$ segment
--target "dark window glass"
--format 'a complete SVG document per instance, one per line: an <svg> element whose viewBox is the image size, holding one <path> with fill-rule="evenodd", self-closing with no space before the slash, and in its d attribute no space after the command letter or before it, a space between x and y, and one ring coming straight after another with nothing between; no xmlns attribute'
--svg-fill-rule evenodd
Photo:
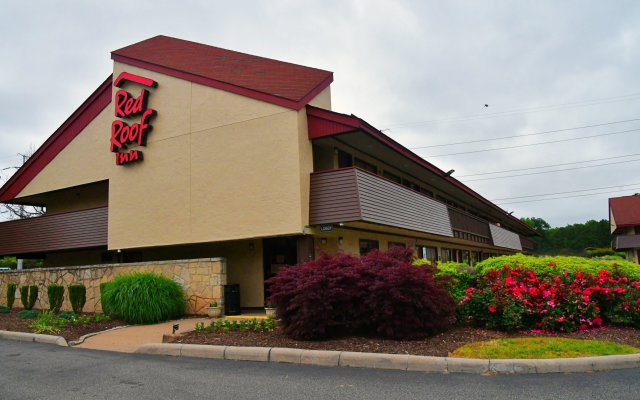
<svg viewBox="0 0 640 400"><path fill-rule="evenodd" d="M348 167L353 166L353 158L351 154L340 150L338 150L338 168L344 168Z"/></svg>
<svg viewBox="0 0 640 400"><path fill-rule="evenodd" d="M366 170L375 174L377 174L377 167L374 165L358 158L354 158L354 165L359 168Z"/></svg>
<svg viewBox="0 0 640 400"><path fill-rule="evenodd" d="M388 244L388 248L397 247L406 248L406 244L401 242L389 242Z"/></svg>
<svg viewBox="0 0 640 400"><path fill-rule="evenodd" d="M426 195L430 197L434 197L433 192L423 187L420 187L420 191L421 193Z"/></svg>
<svg viewBox="0 0 640 400"><path fill-rule="evenodd" d="M379 249L379 242L376 240L362 239L361 238L359 242L360 252L360 256L365 255L371 251L375 249Z"/></svg>
<svg viewBox="0 0 640 400"><path fill-rule="evenodd" d="M419 185L418 185L413 182L406 179L403 179L402 182L403 185L411 189L418 191L419 189Z"/></svg>
<svg viewBox="0 0 640 400"><path fill-rule="evenodd" d="M386 171L383 172L383 177L393 181L397 183L401 183L401 178L398 176L390 172Z"/></svg>
<svg viewBox="0 0 640 400"><path fill-rule="evenodd" d="M437 248L435 247L425 246L421 245L417 245L416 247L417 257L430 260L433 263L437 261ZM445 250L447 249L442 249Z"/></svg>

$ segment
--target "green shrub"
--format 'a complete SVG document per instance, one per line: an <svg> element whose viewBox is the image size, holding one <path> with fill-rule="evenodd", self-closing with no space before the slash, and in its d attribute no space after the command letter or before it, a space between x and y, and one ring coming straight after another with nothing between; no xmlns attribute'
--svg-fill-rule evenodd
<svg viewBox="0 0 640 400"><path fill-rule="evenodd" d="M15 299L16 287L18 286L13 282L8 282L7 285L7 294L6 292L7 298L7 308L12 309Z"/></svg>
<svg viewBox="0 0 640 400"><path fill-rule="evenodd" d="M74 312L68 311L63 311L58 314L58 317L66 320L70 320L76 317L76 315Z"/></svg>
<svg viewBox="0 0 640 400"><path fill-rule="evenodd" d="M601 258L611 256L617 257L621 259L625 259L625 252L617 252L610 248L587 248L586 253L588 258Z"/></svg>
<svg viewBox="0 0 640 400"><path fill-rule="evenodd" d="M474 284L476 275L475 274L475 269L466 264L451 262L437 263L435 277L445 276L449 276L448 292L458 303L465 295L465 290Z"/></svg>
<svg viewBox="0 0 640 400"><path fill-rule="evenodd" d="M28 326L36 333L59 333L61 328L67 325L67 320L57 317L53 311L44 311L38 315L35 321Z"/></svg>
<svg viewBox="0 0 640 400"><path fill-rule="evenodd" d="M34 310L21 310L18 315L20 319L33 319L37 317L39 313L38 311Z"/></svg>
<svg viewBox="0 0 640 400"><path fill-rule="evenodd" d="M52 283L47 286L47 294L49 302L49 310L55 313L58 313L62 305L64 297L64 286Z"/></svg>
<svg viewBox="0 0 640 400"><path fill-rule="evenodd" d="M104 294L109 283L110 282L102 282L99 287L100 289L100 300L101 306L103 313L108 315L112 313L108 310L108 304L105 304L104 300Z"/></svg>
<svg viewBox="0 0 640 400"><path fill-rule="evenodd" d="M25 286L20 287L21 302L25 310L31 310L35 304L38 296L38 287L35 285L31 285Z"/></svg>
<svg viewBox="0 0 640 400"><path fill-rule="evenodd" d="M82 311L86 302L86 287L81 284L76 284L68 286L69 298L74 313L78 314L82 313Z"/></svg>
<svg viewBox="0 0 640 400"><path fill-rule="evenodd" d="M120 276L102 286L101 299L104 311L129 323L136 324L151 324L179 317L184 314L186 304L181 287L174 281L163 276L151 273L134 273Z"/></svg>
<svg viewBox="0 0 640 400"><path fill-rule="evenodd" d="M4 313L5 314L10 312L10 308L4 306L0 306L0 313Z"/></svg>
<svg viewBox="0 0 640 400"><path fill-rule="evenodd" d="M508 265L512 267L520 267L526 270L530 270L539 275L557 275L565 271L571 274L581 272L596 276L600 270L604 270L613 275L617 275L634 280L640 280L640 269L637 264L627 261L617 260L589 259L581 257L569 256L549 256L537 257L520 254L515 255L492 257L475 265L478 276L484 275L490 270L500 270L504 265Z"/></svg>

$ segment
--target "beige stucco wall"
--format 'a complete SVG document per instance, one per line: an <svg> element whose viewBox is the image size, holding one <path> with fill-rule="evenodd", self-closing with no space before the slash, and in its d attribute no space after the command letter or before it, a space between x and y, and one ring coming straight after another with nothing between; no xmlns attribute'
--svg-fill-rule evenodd
<svg viewBox="0 0 640 400"><path fill-rule="evenodd" d="M112 280L115 276L136 272L152 272L171 278L182 286L187 302L187 314L207 314L205 309L213 299L223 304L222 285L226 284L226 260L222 258L211 258L207 259L199 259L107 265L60 268L50 268L20 271L0 272L0 294L2 304L6 306L6 288L8 282L15 282L19 287L27 285L37 285L39 289L38 299L34 308L39 309L49 309L46 287L49 283L55 283L65 286L65 297L62 310L72 310L68 298L68 291L67 287L71 284L83 284L87 289L87 301L84 308L84 312L101 312L99 284ZM22 307L18 289L13 307Z"/></svg>
<svg viewBox="0 0 640 400"><path fill-rule="evenodd" d="M158 81L158 87L150 90L148 106L158 112L152 121L153 129L148 135L147 146L142 148L145 161L125 166L116 166L113 153L108 150L111 125L114 118L114 101L48 165L17 197L22 197L108 179L109 232L109 249L123 249L293 234L300 234L308 223L309 174L312 170L312 151L307 132L305 109L297 111L116 62L114 66L114 77L125 71L147 77ZM327 87L312 103L330 109L330 91ZM124 88L137 97L139 89L132 85ZM64 210L58 201L53 210Z"/></svg>

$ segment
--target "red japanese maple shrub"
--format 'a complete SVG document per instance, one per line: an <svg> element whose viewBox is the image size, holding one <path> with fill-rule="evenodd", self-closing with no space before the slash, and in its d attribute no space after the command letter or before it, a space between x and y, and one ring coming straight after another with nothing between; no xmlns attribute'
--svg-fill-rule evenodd
<svg viewBox="0 0 640 400"><path fill-rule="evenodd" d="M399 248L394 248L386 253L374 251L363 257L357 257L340 253L333 255L322 255L319 259L297 266L285 268L267 282L270 286L271 295L268 301L274 304L286 334L299 339L319 339L338 334L345 334L358 330L366 330L386 337L402 339L423 337L446 329L453 321L455 304L440 281L434 278L430 267L416 267L411 265L412 251Z"/></svg>
<svg viewBox="0 0 640 400"><path fill-rule="evenodd" d="M362 264L366 266L364 273L370 277L362 281L370 284L364 304L369 313L369 324L379 335L396 339L417 339L444 331L455 321L455 303L447 291L444 277L434 278L434 270L428 265L418 267L411 265L412 251L396 247L385 253L373 251L362 258Z"/></svg>
<svg viewBox="0 0 640 400"><path fill-rule="evenodd" d="M322 338L337 334L343 334L359 327L363 318L361 299L365 297L365 286L360 284L362 267L358 258L347 254L340 253L333 255L322 254L318 259L304 263L302 265L283 268L276 276L267 281L271 292L268 301L275 305L285 333L294 338L308 340Z"/></svg>

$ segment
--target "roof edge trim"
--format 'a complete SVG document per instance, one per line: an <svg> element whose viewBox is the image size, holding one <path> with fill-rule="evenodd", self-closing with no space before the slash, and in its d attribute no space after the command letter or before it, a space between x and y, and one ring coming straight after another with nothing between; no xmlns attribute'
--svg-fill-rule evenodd
<svg viewBox="0 0 640 400"><path fill-rule="evenodd" d="M8 202L16 196L89 124L90 123L111 103L111 88L113 76L110 75L71 115L36 151L0 189L0 202Z"/></svg>

